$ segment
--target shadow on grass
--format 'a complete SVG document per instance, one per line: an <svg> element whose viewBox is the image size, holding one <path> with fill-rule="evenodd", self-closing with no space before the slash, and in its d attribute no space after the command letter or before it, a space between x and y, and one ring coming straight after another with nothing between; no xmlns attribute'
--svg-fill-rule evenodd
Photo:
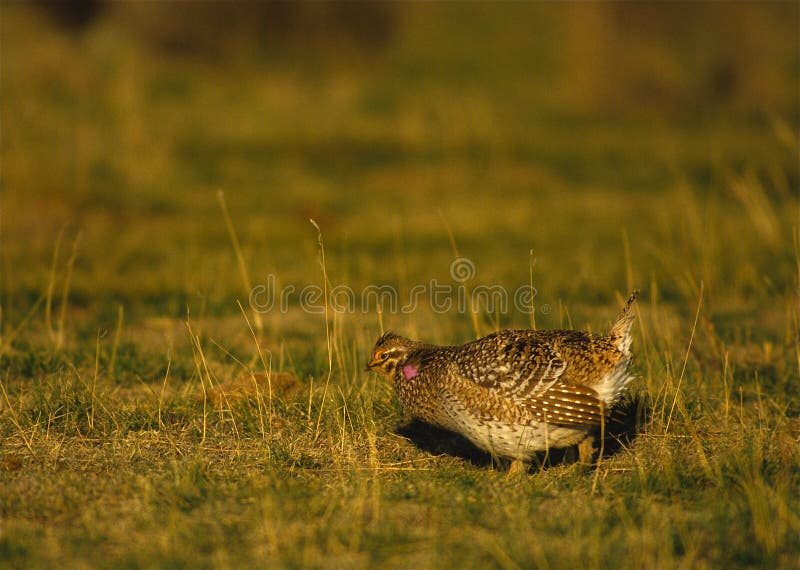
<svg viewBox="0 0 800 570"><path fill-rule="evenodd" d="M397 429L398 434L408 439L419 449L435 455L445 454L458 457L478 467L492 466L496 469L505 470L508 462L497 462L490 454L479 449L464 437L453 432L430 425L416 419ZM635 396L624 400L615 407L611 419L606 427L603 449L603 459L612 457L633 443L638 435L639 427L646 422L650 414L650 406L642 396ZM579 459L576 445L567 448L551 449L548 454L540 451L530 463L538 468L576 463ZM594 432L595 462L597 458L599 429Z"/></svg>
<svg viewBox="0 0 800 570"><path fill-rule="evenodd" d="M398 429L396 433L408 439L417 447L422 450L435 455L445 454L455 456L465 460L476 466L483 467L493 464L491 455L479 449L464 437L450 431L436 427L415 419Z"/></svg>

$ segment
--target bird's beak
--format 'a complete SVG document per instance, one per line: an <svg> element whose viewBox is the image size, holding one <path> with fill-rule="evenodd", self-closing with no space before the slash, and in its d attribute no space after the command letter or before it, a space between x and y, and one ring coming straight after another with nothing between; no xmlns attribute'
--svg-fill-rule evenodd
<svg viewBox="0 0 800 570"><path fill-rule="evenodd" d="M370 371L381 364L381 362L375 357L378 355L373 353L370 359L366 365L365 371Z"/></svg>

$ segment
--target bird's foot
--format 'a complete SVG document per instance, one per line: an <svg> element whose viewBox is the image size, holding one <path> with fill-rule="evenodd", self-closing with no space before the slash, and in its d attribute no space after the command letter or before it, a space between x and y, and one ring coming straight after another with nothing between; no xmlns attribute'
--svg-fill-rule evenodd
<svg viewBox="0 0 800 570"><path fill-rule="evenodd" d="M594 438L592 435L588 435L578 444L579 464L586 466L590 466L594 464L594 456L595 450L594 445Z"/></svg>
<svg viewBox="0 0 800 570"><path fill-rule="evenodd" d="M524 461L520 459L514 459L511 464L508 471L507 478L513 478L526 473L527 471L527 467Z"/></svg>

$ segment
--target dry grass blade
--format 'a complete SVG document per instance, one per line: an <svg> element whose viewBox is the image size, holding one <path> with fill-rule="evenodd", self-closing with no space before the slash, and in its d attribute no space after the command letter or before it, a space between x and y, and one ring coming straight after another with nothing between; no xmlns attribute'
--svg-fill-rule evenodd
<svg viewBox="0 0 800 570"><path fill-rule="evenodd" d="M55 342L56 338L55 331L53 327L51 314L52 312L52 299L55 287L57 266L61 243L66 226L62 226L56 239L52 258L50 272L45 299L45 325L50 335L51 341Z"/></svg>
<svg viewBox="0 0 800 570"><path fill-rule="evenodd" d="M674 411L679 397L682 384L685 374L689 356L692 348L703 299L704 288L702 280L700 286L700 290L696 312L691 332L690 337L684 357L681 371L675 391L675 394L670 409L664 431L664 435L668 434Z"/></svg>
<svg viewBox="0 0 800 570"><path fill-rule="evenodd" d="M218 200L232 245L234 249L240 274L248 299L253 288L247 267L232 220L229 214L223 190L219 190L217 193ZM263 329L263 325L261 315L253 308L252 314L253 322L257 331L261 333Z"/></svg>
<svg viewBox="0 0 800 570"><path fill-rule="evenodd" d="M7 392L4 383L0 380L0 391L2 391L3 398L5 402L5 407L16 430L30 454L35 459L37 459L37 455L33 447L33 441L28 436L20 423L19 419L11 403Z"/></svg>
<svg viewBox="0 0 800 570"><path fill-rule="evenodd" d="M82 235L79 231L73 242L71 253L66 266L66 272L64 280L56 337L56 348L62 348L64 341L64 330L67 307L68 307L68 299L74 265L78 254L78 245Z"/></svg>
<svg viewBox="0 0 800 570"><path fill-rule="evenodd" d="M317 236L320 255L320 262L323 278L323 294L325 331L326 337L327 359L328 367L319 413L316 422L314 436L315 442L320 434L320 426L330 383L333 372L333 352L332 339L329 321L329 307L328 303L329 297L329 283L325 259L325 252L323 238L321 230L315 220L311 219L310 221L317 231Z"/></svg>

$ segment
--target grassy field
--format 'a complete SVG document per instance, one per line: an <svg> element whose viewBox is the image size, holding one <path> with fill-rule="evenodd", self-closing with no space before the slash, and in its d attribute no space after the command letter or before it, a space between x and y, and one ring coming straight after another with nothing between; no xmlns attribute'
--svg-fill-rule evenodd
<svg viewBox="0 0 800 570"><path fill-rule="evenodd" d="M316 26L273 42L249 39L181 51L162 39L181 31L169 4L118 4L82 33L59 31L52 20L18 2L0 7L0 108L2 188L0 207L0 567L153 567L642 568L797 567L800 563L800 224L798 4L687 4L678 9L630 4L388 4L389 41L377 43L343 33L333 41ZM543 455L522 478L447 433L409 422L385 381L362 370L382 328L437 343L459 343L502 327L606 329L632 287L642 288L634 343L636 378L626 402L625 437L609 438L597 467L582 467L571 452ZM308 311L299 302L302 288L392 286L402 302L433 279L444 285L536 287L534 311L436 311L425 297L413 311ZM250 289L271 282L296 288L285 309L254 314L248 303ZM470 259L475 275L454 283L450 265L457 256ZM273 386L247 381L248 373L271 370Z"/></svg>

